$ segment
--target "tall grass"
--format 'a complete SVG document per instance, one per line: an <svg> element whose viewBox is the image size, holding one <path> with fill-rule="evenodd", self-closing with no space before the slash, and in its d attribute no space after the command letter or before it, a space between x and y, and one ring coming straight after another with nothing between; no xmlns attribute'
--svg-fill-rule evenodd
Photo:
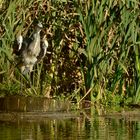
<svg viewBox="0 0 140 140"><path fill-rule="evenodd" d="M133 102L138 103L140 100L139 71L140 73L139 54L139 33L140 28L139 23L140 16L139 11L140 4L138 0L129 1L117 0L113 1L109 0L90 0L86 1L78 0L71 1L65 0L66 1L56 0L57 1L47 0L30 1L22 0L5 1L1 10L1 14L0 18L2 25L0 28L1 34L1 44L0 52L1 56L0 63L0 90L13 94L20 90L20 77L22 77L25 91L24 95L34 95L32 94L47 96L50 94L58 96L62 94L72 99L76 99L79 103L84 99L88 99L94 101L100 101L104 103L114 102L115 103ZM40 20L44 26L43 33L47 34L47 38L49 42L49 50L50 52L41 63L34 67L34 71L31 75L32 85L31 89L27 86L29 81L24 78L16 66L16 62L12 53L14 40L19 31L22 31L23 35L30 35L33 29L33 25L36 20Z"/></svg>
<svg viewBox="0 0 140 140"><path fill-rule="evenodd" d="M139 101L139 57L138 53L139 41L138 42L139 36L139 22L138 24L139 17L139 13L138 11L140 4L138 1L125 1L127 2L121 1L98 1L89 0L84 8L82 4L78 9L85 33L87 41L85 50L86 62L83 66L87 68L86 73L84 69L83 69L86 92L91 93L91 99L96 100L103 99L108 101L109 96L114 102L124 102L124 99L131 97L135 100L135 102Z"/></svg>

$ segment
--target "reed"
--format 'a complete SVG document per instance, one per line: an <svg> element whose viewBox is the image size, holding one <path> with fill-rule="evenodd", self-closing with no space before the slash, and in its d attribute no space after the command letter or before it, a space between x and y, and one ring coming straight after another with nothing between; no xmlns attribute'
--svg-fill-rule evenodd
<svg viewBox="0 0 140 140"><path fill-rule="evenodd" d="M98 1L88 0L84 7L82 3L80 3L80 7L77 5L78 12L80 16L80 18L86 37L87 42L83 52L84 56L85 54L86 61L82 67L86 67L86 72L83 68L81 73L84 73L84 79L86 91L85 96L86 97L90 95L91 100L98 101L96 100L105 101L109 101L109 99L117 103L123 102L132 97L135 101L135 102L139 101L139 85L136 80L139 76L139 54L138 56L139 43L138 39L139 35L138 30L139 32L139 22L138 24L139 15L138 10L140 2L136 1L126 1L128 2L120 1Z"/></svg>
<svg viewBox="0 0 140 140"><path fill-rule="evenodd" d="M25 91L23 95L49 96L50 92L54 96L58 96L63 95L68 97L68 99L75 100L79 103L83 100L86 99L93 101L93 102L98 101L102 103L107 103L111 102L116 103L126 103L130 102L139 103L140 99L139 72L140 74L139 53L139 35L140 31L139 20L140 16L139 11L140 4L138 0L129 0L125 1L121 0L117 0L113 1L109 0L90 0L86 1L80 0L69 1L67 0L63 1L59 0L54 1L50 0L40 0L36 1L32 0L30 2L25 0L14 0L12 1L5 1L2 3L0 19L2 24L0 28L1 43L0 52L0 90L8 93L9 94L17 94L20 88L20 77L22 77ZM13 43L18 32L22 31L23 35L30 35L32 31L32 26L35 20L40 20L44 26L43 33L47 34L49 45L48 50L52 53L47 55L43 61L35 67L31 77L32 81L32 88L27 87L28 79L24 78L16 66L14 56L12 53L13 47Z"/></svg>

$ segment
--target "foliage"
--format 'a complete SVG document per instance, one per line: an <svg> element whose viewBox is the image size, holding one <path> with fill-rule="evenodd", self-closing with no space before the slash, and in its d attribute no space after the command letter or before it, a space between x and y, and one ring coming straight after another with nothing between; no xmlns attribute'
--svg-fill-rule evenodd
<svg viewBox="0 0 140 140"><path fill-rule="evenodd" d="M23 81L24 95L37 95L50 96L50 94L54 96L63 95L68 96L69 99L75 99L79 102L85 98L92 101L98 101L107 103L112 101L122 103L130 101L137 103L140 101L140 66L139 49L140 27L139 23L140 17L139 10L140 4L138 0L126 0L128 1L118 0L113 1L111 0L72 0L74 1L66 0L36 0L38 1L31 0L29 1L25 0L7 1L9 0L3 2L0 14L1 12L0 18L2 25L0 28L1 43L0 52L0 77L1 91L7 91L8 94L17 94L17 88L20 92L20 77ZM22 75L16 65L13 53L13 43L18 32L21 31L24 36L30 36L34 23L39 20L42 22L44 27L42 34L46 34L49 44L49 50L52 53L47 55L43 61L34 68L34 71L29 78ZM31 78L32 86L28 86Z"/></svg>

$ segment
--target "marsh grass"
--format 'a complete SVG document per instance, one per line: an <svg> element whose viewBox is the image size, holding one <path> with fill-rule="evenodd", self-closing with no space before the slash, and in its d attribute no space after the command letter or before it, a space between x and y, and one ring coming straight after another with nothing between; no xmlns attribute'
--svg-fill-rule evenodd
<svg viewBox="0 0 140 140"><path fill-rule="evenodd" d="M138 0L129 1L117 0L113 1L109 0L89 0L85 1L79 0L70 1L66 0L65 1L41 0L34 1L34 0L29 1L23 0L14 0L12 1L4 1L1 10L0 18L2 25L0 28L1 42L0 52L1 56L0 63L0 90L8 93L9 94L17 94L20 88L20 76L24 82L24 95L30 95L45 96L49 97L49 93L53 96L58 96L63 95L68 97L68 99L75 100L79 103L83 100L86 99L93 101L93 102L98 101L103 103L107 103L111 102L120 104L121 103L128 103L130 102L139 103L140 99L140 62L139 51L140 27L139 23L140 17L139 10L140 4ZM18 32L21 31L25 36L31 34L34 23L39 19L43 24L44 28L42 33L47 35L49 46L48 51L52 52L48 55L38 65L34 67L34 70L30 77L32 83L32 87L28 87L28 80L21 74L16 65L13 53L13 43Z"/></svg>
<svg viewBox="0 0 140 140"><path fill-rule="evenodd" d="M86 35L87 41L86 50L85 48L87 61L86 60L87 70L84 76L85 86L86 84L87 91L92 90L88 93L97 98L92 98L95 100L101 99L108 100L110 95L111 99L115 98L114 102L124 102L124 100L130 98L128 97L133 97L134 100L137 101L139 100L139 85L135 79L137 77L139 80L139 56L138 52L139 46L139 34L138 32L139 28L139 24L138 22L139 18L139 14L138 10L140 2L136 1L128 1L124 3L123 1L91 1L89 0L87 5L83 8L82 4L78 9L80 16L81 21ZM84 14L82 9L86 9ZM136 87L135 89L132 87Z"/></svg>

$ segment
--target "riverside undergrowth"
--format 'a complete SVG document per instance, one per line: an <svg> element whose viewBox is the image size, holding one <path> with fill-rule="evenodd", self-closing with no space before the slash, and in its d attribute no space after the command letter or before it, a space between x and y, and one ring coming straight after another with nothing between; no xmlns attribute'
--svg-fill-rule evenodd
<svg viewBox="0 0 140 140"><path fill-rule="evenodd" d="M49 96L66 97L70 100L76 100L78 103L85 99L95 102L108 103L112 102L117 104L124 103L139 103L140 99L140 83L139 75L140 71L139 51L140 27L139 23L140 17L139 10L140 4L138 0L126 0L128 1L118 0L113 1L111 0L89 0L85 1L81 0L75 0L71 1L67 0L39 0L35 1L19 0L7 1L2 1L2 4L0 15L1 24L0 31L1 40L0 55L0 89L3 94L21 94L20 91L21 78L24 91L21 95L27 95L34 96L32 95L51 97ZM16 63L15 56L13 53L14 46L13 45L17 34L21 31L23 36L30 36L34 28L34 23L38 20L42 22L44 27L42 33L47 35L49 46L48 50L50 53L38 64L34 68L34 70L28 78L22 75ZM32 86L28 85L31 80Z"/></svg>

